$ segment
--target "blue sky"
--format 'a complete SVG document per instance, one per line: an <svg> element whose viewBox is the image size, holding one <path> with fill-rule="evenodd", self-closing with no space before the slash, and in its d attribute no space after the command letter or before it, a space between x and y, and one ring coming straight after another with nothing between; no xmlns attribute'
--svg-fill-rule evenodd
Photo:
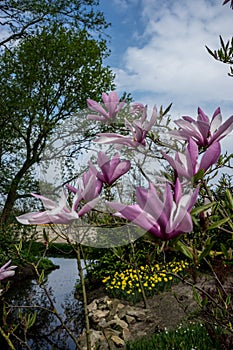
<svg viewBox="0 0 233 350"><path fill-rule="evenodd" d="M222 7L222 0L104 0L100 0L101 8L105 14L106 20L112 23L111 28L107 30L111 37L110 47L111 55L106 62L116 74L117 91L120 95L123 91L130 92L135 100L145 103L152 107L154 105L167 107L171 101L173 105L171 112L173 119L186 115L196 116L197 107L199 106L211 117L217 106L221 107L223 119L227 119L233 112L233 78L228 76L229 66L216 61L206 52L205 45L213 49L219 48L219 34L226 40L230 39L233 35L233 12L228 4ZM232 145L232 134L225 142Z"/></svg>

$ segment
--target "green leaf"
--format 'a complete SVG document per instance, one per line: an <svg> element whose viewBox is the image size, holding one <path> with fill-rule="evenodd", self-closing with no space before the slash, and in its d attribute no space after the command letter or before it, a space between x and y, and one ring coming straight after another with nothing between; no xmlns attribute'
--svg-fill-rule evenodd
<svg viewBox="0 0 233 350"><path fill-rule="evenodd" d="M230 220L229 216L228 218L225 218L216 222L208 227L207 229L208 231L213 229L221 227L221 226Z"/></svg>
<svg viewBox="0 0 233 350"><path fill-rule="evenodd" d="M194 181L195 183L199 181L198 180L202 179L205 173L205 171L206 170L202 169L200 170L196 173L194 177Z"/></svg>
<svg viewBox="0 0 233 350"><path fill-rule="evenodd" d="M192 286L193 291L193 295L195 300L199 306L200 307L202 307L202 300L200 295L197 291L195 287L196 286Z"/></svg>
<svg viewBox="0 0 233 350"><path fill-rule="evenodd" d="M206 246L202 252L198 257L198 261L199 263L208 255L209 255L210 252L214 244L214 242L210 243L206 241Z"/></svg>
<svg viewBox="0 0 233 350"><path fill-rule="evenodd" d="M43 284L44 280L44 275L45 277L44 272L44 271L43 269L39 277L39 285Z"/></svg>
<svg viewBox="0 0 233 350"><path fill-rule="evenodd" d="M220 34L220 42L223 49L225 50L225 45L223 40Z"/></svg>
<svg viewBox="0 0 233 350"><path fill-rule="evenodd" d="M20 253L22 249L22 238L17 246L16 244L15 247L18 253Z"/></svg>
<svg viewBox="0 0 233 350"><path fill-rule="evenodd" d="M226 306L230 305L232 298L231 294L228 294L225 302Z"/></svg>
<svg viewBox="0 0 233 350"><path fill-rule="evenodd" d="M200 213L205 211L212 207L216 204L216 202L212 202L207 204L206 204L199 207L195 208L191 211L191 215L195 215L200 214Z"/></svg>
<svg viewBox="0 0 233 350"><path fill-rule="evenodd" d="M176 248L181 252L187 257L192 260L193 260L193 256L191 248L187 246L180 241L177 241L176 244Z"/></svg>
<svg viewBox="0 0 233 350"><path fill-rule="evenodd" d="M213 59L217 59L217 55L215 50L214 52L211 50L206 46L205 46L209 54L213 57L215 58Z"/></svg>
<svg viewBox="0 0 233 350"><path fill-rule="evenodd" d="M229 208L232 209L233 209L233 198L231 193L229 189L226 189L226 198L229 205Z"/></svg>
<svg viewBox="0 0 233 350"><path fill-rule="evenodd" d="M46 243L49 243L49 235L47 233L45 228L43 228L43 238Z"/></svg>
<svg viewBox="0 0 233 350"><path fill-rule="evenodd" d="M27 327L28 329L32 327L34 324L36 320L37 314L35 311L33 314L29 314L28 316L27 323Z"/></svg>
<svg viewBox="0 0 233 350"><path fill-rule="evenodd" d="M168 113L172 106L172 104L171 102L167 108L166 108L164 112L162 112L162 116L164 116Z"/></svg>
<svg viewBox="0 0 233 350"><path fill-rule="evenodd" d="M223 243L220 244L221 250L222 251L225 258L228 259L229 259L229 255L228 251L226 247Z"/></svg>

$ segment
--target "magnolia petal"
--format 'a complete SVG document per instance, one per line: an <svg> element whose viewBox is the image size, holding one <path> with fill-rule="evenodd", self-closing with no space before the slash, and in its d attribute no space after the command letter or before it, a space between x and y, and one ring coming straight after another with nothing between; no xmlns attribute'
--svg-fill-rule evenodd
<svg viewBox="0 0 233 350"><path fill-rule="evenodd" d="M207 139L208 139L210 128L210 124L204 121L198 121L193 125L197 125L197 127L199 130L201 137L202 141L202 145L207 145L208 143Z"/></svg>
<svg viewBox="0 0 233 350"><path fill-rule="evenodd" d="M167 220L170 217L173 205L173 196L171 186L167 181L164 195L164 210Z"/></svg>
<svg viewBox="0 0 233 350"><path fill-rule="evenodd" d="M199 170L204 169L205 171L211 166L217 162L220 156L221 152L221 147L219 142L215 142L211 145L210 145L202 157L201 162L199 168Z"/></svg>
<svg viewBox="0 0 233 350"><path fill-rule="evenodd" d="M230 117L230 118L223 123L213 135L210 139L210 143L213 143L215 141L219 141L223 138L233 130L233 116Z"/></svg>
<svg viewBox="0 0 233 350"><path fill-rule="evenodd" d="M113 184L117 179L123 175L128 172L131 167L131 165L130 161L126 160L125 161L121 161L117 166L114 171L111 178L109 185Z"/></svg>
<svg viewBox="0 0 233 350"><path fill-rule="evenodd" d="M102 98L107 109L109 113L110 118L111 117L115 115L117 106L119 102L119 99L117 93L114 91L113 91L108 94L110 95L108 95L105 93L102 94Z"/></svg>
<svg viewBox="0 0 233 350"><path fill-rule="evenodd" d="M180 203L179 202L182 197L182 187L180 182L178 178L177 177L174 189L174 199L176 203Z"/></svg>
<svg viewBox="0 0 233 350"><path fill-rule="evenodd" d="M5 270L7 271L3 271L1 272L0 270L0 280L2 280L6 278L11 277L15 275L15 271L11 270Z"/></svg>
<svg viewBox="0 0 233 350"><path fill-rule="evenodd" d="M176 230L177 230L184 233L187 232L191 232L193 228L193 224L191 215L188 213L186 213L180 223L177 227Z"/></svg>
<svg viewBox="0 0 233 350"><path fill-rule="evenodd" d="M208 117L199 106L198 109L198 115L197 119L198 121L202 121L208 124L208 126L210 122Z"/></svg>
<svg viewBox="0 0 233 350"><path fill-rule="evenodd" d="M88 108L94 111L99 113L107 119L109 118L109 116L106 112L104 108L97 102L91 99L88 99L87 102Z"/></svg>
<svg viewBox="0 0 233 350"><path fill-rule="evenodd" d="M178 127L181 129L176 132L183 138L183 139L188 141L191 138L199 144L202 145L204 145L204 140L202 135L196 123L197 122L191 123L185 120L180 119L174 122L178 125ZM175 131L172 131L168 133L174 136Z"/></svg>
<svg viewBox="0 0 233 350"><path fill-rule="evenodd" d="M43 204L46 209L52 209L56 207L57 205L57 203L56 203L52 200L48 198L38 194L32 193L30 194L36 198L41 200Z"/></svg>
<svg viewBox="0 0 233 350"><path fill-rule="evenodd" d="M179 175L184 175L182 176L186 175L186 172L182 171L185 169L183 169L183 165L180 161L179 159L178 161L176 160L180 158L178 157L177 159L178 153L177 151L175 158L175 159L167 154L163 151L161 151L161 152L163 156L169 163L172 167Z"/></svg>
<svg viewBox="0 0 233 350"><path fill-rule="evenodd" d="M152 127L155 123L157 119L158 114L157 109L156 105L155 107L154 105L152 115L150 120L151 121L147 122L146 121L145 130L148 132Z"/></svg>
<svg viewBox="0 0 233 350"><path fill-rule="evenodd" d="M98 166L101 168L107 163L109 163L109 159L105 152L100 151L99 153L98 151L98 155L97 162Z"/></svg>
<svg viewBox="0 0 233 350"><path fill-rule="evenodd" d="M48 215L47 211L43 211L45 212L33 212L24 214L17 217L16 218L19 223L27 225L32 224L46 224L51 222L51 220Z"/></svg>
<svg viewBox="0 0 233 350"><path fill-rule="evenodd" d="M112 202L108 202L109 207L110 206L117 211L114 215L124 218L130 221L144 229L147 232L149 232L160 238L162 237L159 226L155 220L147 213L142 210L138 205L131 205L127 206L120 203Z"/></svg>
<svg viewBox="0 0 233 350"><path fill-rule="evenodd" d="M198 147L195 141L191 138L189 139L189 143L187 147L189 157L188 161L190 160L192 165L192 171L189 167L188 171L192 176L194 175L196 170L198 158ZM190 162L186 162L188 163Z"/></svg>
<svg viewBox="0 0 233 350"><path fill-rule="evenodd" d="M97 197L95 198L82 206L82 207L79 211L77 215L79 216L77 217L81 217L88 212L92 210L96 206L100 199L100 197Z"/></svg>
<svg viewBox="0 0 233 350"><path fill-rule="evenodd" d="M66 188L71 192L75 194L78 192L78 189L75 187L71 185L67 184L66 183Z"/></svg>
<svg viewBox="0 0 233 350"><path fill-rule="evenodd" d="M109 120L109 117L106 117L98 115L92 114L88 114L87 117L87 119L92 120L101 121L99 122L104 122Z"/></svg>
<svg viewBox="0 0 233 350"><path fill-rule="evenodd" d="M116 134L104 133L96 135L99 136L94 142L102 144L117 144L124 145L132 147L136 147L138 145L137 142L126 136Z"/></svg>
<svg viewBox="0 0 233 350"><path fill-rule="evenodd" d="M182 116L182 117L184 120L189 122L190 123L195 122L195 119L191 118L193 117L187 116Z"/></svg>
<svg viewBox="0 0 233 350"><path fill-rule="evenodd" d="M192 209L197 200L198 195L199 193L200 185L198 185L192 194L190 192L190 199L187 209L187 210L189 213Z"/></svg>
<svg viewBox="0 0 233 350"><path fill-rule="evenodd" d="M186 149L185 153L183 153L177 152L175 158L177 159L175 160L177 175L180 177L178 178L184 177L188 179L190 179L193 175L193 167L188 150Z"/></svg>
<svg viewBox="0 0 233 350"><path fill-rule="evenodd" d="M151 182L149 185L149 189L145 189L141 187L137 187L136 190L136 195L137 201L142 210L147 212L153 217L157 220L160 216L163 211L164 204L160 198L159 197L155 188Z"/></svg>
<svg viewBox="0 0 233 350"><path fill-rule="evenodd" d="M221 125L222 121L222 117L221 112L219 107L218 107L215 112L212 118L210 126L210 131L211 135L215 132L216 132L220 125Z"/></svg>

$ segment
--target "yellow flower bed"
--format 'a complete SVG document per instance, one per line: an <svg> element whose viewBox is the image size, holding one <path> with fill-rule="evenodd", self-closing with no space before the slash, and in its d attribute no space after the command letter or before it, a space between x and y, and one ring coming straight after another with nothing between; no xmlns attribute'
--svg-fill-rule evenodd
<svg viewBox="0 0 233 350"><path fill-rule="evenodd" d="M189 265L186 261L180 260L182 261L176 261L170 262L165 265L159 264L152 266L147 265L143 266L139 266L138 269L128 268L123 271L119 272L115 272L115 274L111 276L106 276L102 281L104 284L106 289L112 296L120 298L125 298L129 300L136 301L140 299L142 290L141 289L143 288L147 296L151 296L159 291L164 290L171 287L171 285L174 280L173 274L179 273L185 270Z"/></svg>

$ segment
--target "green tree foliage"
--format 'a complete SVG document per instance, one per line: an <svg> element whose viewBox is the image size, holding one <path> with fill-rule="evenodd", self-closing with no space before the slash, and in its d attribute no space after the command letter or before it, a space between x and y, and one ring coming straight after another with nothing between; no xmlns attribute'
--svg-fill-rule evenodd
<svg viewBox="0 0 233 350"><path fill-rule="evenodd" d="M86 107L86 98L100 99L100 91L106 91L112 88L113 75L108 67L103 66L103 60L108 53L105 41L93 39L85 29L75 31L55 24L48 28L44 28L33 35L27 37L10 50L5 49L0 58L0 138L0 185L4 203L1 218L3 224L7 220L16 200L25 196L34 188L35 184L32 179L33 166L39 163L49 138L55 131L58 125L69 119L71 115L81 109Z"/></svg>
<svg viewBox="0 0 233 350"><path fill-rule="evenodd" d="M214 59L223 63L231 65L230 70L231 71L227 74L231 77L233 77L233 66L232 68L233 60L233 37L226 42L225 43L221 35L219 36L220 40L220 48L216 50L212 50L208 47L206 45L206 48L208 52ZM227 4L230 0L225 0L222 5L223 5ZM231 4L230 6L233 10L233 1L231 0Z"/></svg>
<svg viewBox="0 0 233 350"><path fill-rule="evenodd" d="M212 50L208 47L206 45L206 48L209 54L216 60L222 62L226 64L233 65L233 37L229 40L226 43L220 35L220 41L221 47L217 50ZM233 77L233 69L231 66L230 68L230 72L227 74L231 77Z"/></svg>
<svg viewBox="0 0 233 350"><path fill-rule="evenodd" d="M108 25L105 20L103 13L98 10L99 0L73 0L69 1L65 0L5 0L0 2L0 23L1 37L0 46L13 43L17 40L25 37L29 35L34 34L36 30L46 28L55 23L67 28L68 27L83 29L89 29L94 33L101 34L103 29L105 29Z"/></svg>

